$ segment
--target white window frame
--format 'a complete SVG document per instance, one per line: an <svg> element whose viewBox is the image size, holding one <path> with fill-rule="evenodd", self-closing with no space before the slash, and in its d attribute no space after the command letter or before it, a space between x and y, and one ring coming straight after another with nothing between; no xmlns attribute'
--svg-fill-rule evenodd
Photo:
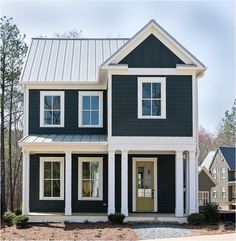
<svg viewBox="0 0 236 241"><path fill-rule="evenodd" d="M226 194L225 187L222 187L222 198L225 199L226 199Z"/></svg>
<svg viewBox="0 0 236 241"><path fill-rule="evenodd" d="M64 200L64 157L40 157L40 200ZM44 163L47 162L60 162L60 197L44 197Z"/></svg>
<svg viewBox="0 0 236 241"><path fill-rule="evenodd" d="M64 91L40 91L40 127L64 127ZM60 121L61 123L59 125L55 124L44 124L44 97L46 96L60 96Z"/></svg>
<svg viewBox="0 0 236 241"><path fill-rule="evenodd" d="M95 200L93 201L99 200L103 200L103 158L101 157L79 157L78 160L78 200ZM83 197L82 194L82 163L85 162L98 162L99 164L99 197Z"/></svg>
<svg viewBox="0 0 236 241"><path fill-rule="evenodd" d="M166 119L166 77L138 77L138 119ZM146 116L142 115L142 84L145 83L160 83L161 85L161 99L160 97L161 103L161 115L159 116Z"/></svg>
<svg viewBox="0 0 236 241"><path fill-rule="evenodd" d="M207 203L209 203L209 191L199 191L198 196L198 197L199 206L202 206L206 204Z"/></svg>
<svg viewBox="0 0 236 241"><path fill-rule="evenodd" d="M217 192L215 187L213 190L213 198L216 199L217 199Z"/></svg>
<svg viewBox="0 0 236 241"><path fill-rule="evenodd" d="M212 170L213 178L217 179L215 178L217 178L217 173L216 168L213 168Z"/></svg>
<svg viewBox="0 0 236 241"><path fill-rule="evenodd" d="M79 117L78 115L79 123L79 127L92 128L99 128L103 127L103 92L101 91L79 91L79 112L78 110ZM83 96L98 96L99 98L99 121L98 125L83 125L82 119L83 117L83 104L82 100Z"/></svg>
<svg viewBox="0 0 236 241"><path fill-rule="evenodd" d="M225 179L226 177L225 171L226 173L225 167L222 167L222 178Z"/></svg>

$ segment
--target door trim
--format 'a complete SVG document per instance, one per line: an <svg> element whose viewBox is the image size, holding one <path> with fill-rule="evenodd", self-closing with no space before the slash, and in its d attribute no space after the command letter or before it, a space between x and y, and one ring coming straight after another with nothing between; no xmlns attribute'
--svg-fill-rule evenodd
<svg viewBox="0 0 236 241"><path fill-rule="evenodd" d="M154 211L152 212L157 212L158 210L157 190L157 158L141 157L133 158L132 159L132 171L133 179L132 177L133 184L132 189L133 187L132 194L132 200L133 198L132 207L132 211L135 212L136 212L136 162L138 161L142 161L142 162L146 161L153 162L154 166Z"/></svg>

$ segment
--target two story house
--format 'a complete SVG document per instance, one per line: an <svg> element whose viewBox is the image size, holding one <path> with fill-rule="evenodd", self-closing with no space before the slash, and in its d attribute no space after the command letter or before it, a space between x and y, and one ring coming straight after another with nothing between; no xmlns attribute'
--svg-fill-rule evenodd
<svg viewBox="0 0 236 241"><path fill-rule="evenodd" d="M73 221L77 222L90 221L106 221L109 213L119 212L126 215L126 221L142 221L149 220L185 222L187 214L198 212L197 194L198 188L197 166L198 152L197 144L198 120L198 79L202 77L206 67L161 27L153 19L131 38L77 39L43 38L33 38L20 82L24 89L24 138L20 141L23 151L23 213L29 216L30 221Z"/></svg>

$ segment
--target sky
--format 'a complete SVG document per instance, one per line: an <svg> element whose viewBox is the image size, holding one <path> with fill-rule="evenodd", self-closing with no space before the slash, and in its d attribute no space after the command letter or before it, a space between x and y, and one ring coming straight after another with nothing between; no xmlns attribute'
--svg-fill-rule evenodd
<svg viewBox="0 0 236 241"><path fill-rule="evenodd" d="M236 76L236 1L230 1L140 1L68 1L48 1L44 0L38 1L33 0L29 1L22 1L0 0L0 7L1 14L13 18L13 22L17 24L22 34L26 34L26 41L30 44L30 37L44 36L51 37L57 32L62 33L75 28L82 31L82 37L131 37L153 18L169 33L175 38L196 57L208 67L204 77L199 80L199 124L211 132L215 132L226 110L230 110L234 102L236 90L235 82Z"/></svg>

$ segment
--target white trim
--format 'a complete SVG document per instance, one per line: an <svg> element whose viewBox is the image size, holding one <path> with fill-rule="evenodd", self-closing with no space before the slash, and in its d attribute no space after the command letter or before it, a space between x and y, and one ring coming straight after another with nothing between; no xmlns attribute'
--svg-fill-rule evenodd
<svg viewBox="0 0 236 241"><path fill-rule="evenodd" d="M133 212L136 212L136 176L136 163L139 161L146 161L153 162L154 166L154 174L153 172L154 178L154 208L153 212L157 212L158 210L158 202L157 195L158 191L157 180L157 163L158 159L157 158L141 157L134 157L136 158L132 158L133 164L133 168L132 172L133 178L132 197L133 202L132 207Z"/></svg>
<svg viewBox="0 0 236 241"><path fill-rule="evenodd" d="M78 116L79 122L78 126L82 128L92 128L103 127L103 92L101 91L79 91L79 107ZM87 125L83 125L82 120L82 113L83 109L82 102L82 97L84 96L98 96L99 98L99 124L97 125L91 125L93 124Z"/></svg>
<svg viewBox="0 0 236 241"><path fill-rule="evenodd" d="M112 135L112 76L109 72L108 70L108 77L107 94L107 114L108 136L111 137Z"/></svg>
<svg viewBox="0 0 236 241"><path fill-rule="evenodd" d="M94 201L99 200L103 200L103 158L101 157L78 157L78 200L90 200ZM82 163L84 162L98 162L99 164L99 197L82 197Z"/></svg>
<svg viewBox="0 0 236 241"><path fill-rule="evenodd" d="M83 83L73 82L75 81L69 82L70 81L63 82L59 81L57 82L51 81L53 82L23 82L19 83L25 88L34 89L57 89L70 89L91 90L92 87L92 89L101 90L105 90L106 88L106 84L104 83L93 82Z"/></svg>
<svg viewBox="0 0 236 241"><path fill-rule="evenodd" d="M109 151L108 154L108 214L115 213L115 152L113 151Z"/></svg>
<svg viewBox="0 0 236 241"><path fill-rule="evenodd" d="M72 213L72 204L71 200L72 196L72 152L69 151L65 153L65 215L71 215Z"/></svg>
<svg viewBox="0 0 236 241"><path fill-rule="evenodd" d="M40 91L40 127L48 127L52 128L57 127L64 127L64 111L65 113L64 104L64 91ZM52 125L46 124L44 124L44 97L47 96L60 96L60 122L62 122L58 125L56 124L50 124Z"/></svg>
<svg viewBox="0 0 236 241"><path fill-rule="evenodd" d="M64 157L40 157L40 191L39 200L64 200ZM60 162L60 197L44 197L44 163L47 162Z"/></svg>
<svg viewBox="0 0 236 241"><path fill-rule="evenodd" d="M126 150L122 150L121 153L121 213L122 213L126 216L128 216L128 151Z"/></svg>
<svg viewBox="0 0 236 241"><path fill-rule="evenodd" d="M195 177L196 177L197 173L196 158L196 152L194 151L189 151L189 188L189 214L197 212L197 202L198 198L197 195L198 189L196 181L197 181Z"/></svg>
<svg viewBox="0 0 236 241"><path fill-rule="evenodd" d="M216 180L215 180L211 174L207 169L205 166L202 166L198 172L198 176L201 172L202 171L204 171L214 184L217 184Z"/></svg>
<svg viewBox="0 0 236 241"><path fill-rule="evenodd" d="M22 184L22 202L23 206L22 209L22 213L23 215L27 215L29 212L29 182L30 182L29 178L30 174L29 169L30 162L29 157L29 152L25 150L23 150L23 163Z"/></svg>
<svg viewBox="0 0 236 241"><path fill-rule="evenodd" d="M138 77L137 82L138 80L138 85L137 83L138 89L138 118L141 119L165 119L166 117L166 78L164 77ZM161 103L161 114L160 116L156 116L150 115L152 116L146 116L142 115L142 99L143 101L142 94L142 84L145 83L160 83L161 85L161 99L160 97Z"/></svg>
<svg viewBox="0 0 236 241"><path fill-rule="evenodd" d="M29 115L29 90L30 89L26 88L24 90L24 123L23 134L24 136L28 135Z"/></svg>

